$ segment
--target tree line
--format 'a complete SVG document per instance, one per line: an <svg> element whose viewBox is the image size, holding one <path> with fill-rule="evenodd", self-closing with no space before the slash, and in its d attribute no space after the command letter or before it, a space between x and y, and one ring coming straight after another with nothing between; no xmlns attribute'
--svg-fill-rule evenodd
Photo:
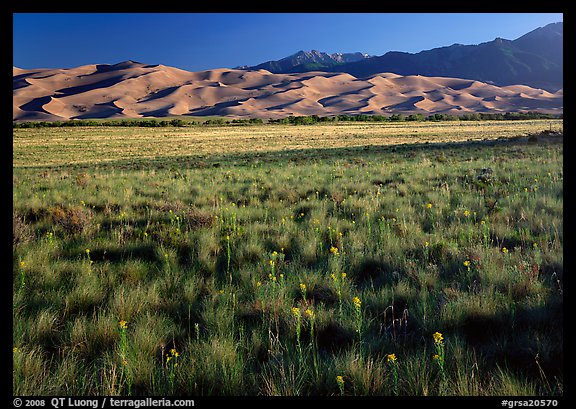
<svg viewBox="0 0 576 409"><path fill-rule="evenodd" d="M326 116L311 115L305 116L290 116L278 119L270 119L266 121L260 118L238 119L229 120L222 118L212 118L202 121L188 121L180 119L165 120L151 119L93 120L89 119L58 121L39 121L13 122L13 128L71 127L102 126L141 127L176 127L222 125L247 125L268 123L275 124L308 125L319 123L350 122L404 122L427 121L437 122L444 121L471 121L494 120L520 120L543 119L562 119L564 114L551 114L535 112L509 112L507 113L470 113L458 115L454 115L437 113L426 116L422 114L413 114L370 115L366 114Z"/></svg>
<svg viewBox="0 0 576 409"><path fill-rule="evenodd" d="M551 114L535 112L509 112L507 113L471 113L458 115L454 115L438 113L426 116L423 114L393 114L388 116L363 114L355 115L339 115L328 117L320 117L316 115L304 116L290 116L279 119L269 119L269 123L304 125L325 122L403 122L426 121L438 122L441 121L470 121L493 120L520 120L543 119L560 119L564 116L561 114Z"/></svg>

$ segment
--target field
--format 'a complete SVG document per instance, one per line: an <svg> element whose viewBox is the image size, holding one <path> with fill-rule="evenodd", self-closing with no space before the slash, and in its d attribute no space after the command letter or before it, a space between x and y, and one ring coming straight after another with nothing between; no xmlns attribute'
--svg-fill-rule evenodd
<svg viewBox="0 0 576 409"><path fill-rule="evenodd" d="M375 124L221 126L185 128L80 128L14 129L13 140L13 395L383 395L532 396L563 395L563 141L549 130L562 130L562 120Z"/></svg>

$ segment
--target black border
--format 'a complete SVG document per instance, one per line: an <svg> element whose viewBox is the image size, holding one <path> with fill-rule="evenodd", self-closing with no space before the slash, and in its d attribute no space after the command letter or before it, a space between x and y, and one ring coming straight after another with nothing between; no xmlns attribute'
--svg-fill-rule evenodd
<svg viewBox="0 0 576 409"><path fill-rule="evenodd" d="M185 1L168 4L161 2L94 2L46 1L35 4L29 1L13 2L7 5L3 3L0 24L4 33L1 38L12 39L12 14L32 12L49 13L64 13L69 12L86 13L105 12L114 13L143 12L148 13L201 12L252 13L256 12L291 13L354 13L361 12L396 13L456 13L563 13L566 30L564 49L571 51L576 50L574 41L576 36L569 1L549 0L545 2L524 1L506 2L488 0L474 3L427 1L408 1L396 0L396 2L322 4L290 1L285 3L249 3L193 2ZM463 405L490 408L502 407L502 399L523 401L539 397L378 397L317 397L274 398L273 397L189 397L195 401L195 409L223 405L248 405L252 407L267 407L278 403L297 406L344 405L357 404L368 407L376 407L382 405L419 405L462 408ZM564 397L541 397L545 399L556 399L559 403L557 407L562 407L569 403L576 403L574 399L574 371L570 371L570 363L576 362L573 352L574 338L572 333L564 330ZM8 137L12 132L8 100L8 72L10 68L7 58L3 70L6 87L5 121L6 131L4 151L12 158L12 142ZM570 273L564 276L564 311L573 312L572 290L573 280ZM564 59L564 72L569 73L564 79L564 88L571 95L574 70L571 53L565 53L569 57ZM7 373L12 367L12 332L9 337L2 337L6 364L1 366ZM2 162L2 178L7 191L11 192L12 168L10 161L6 160ZM3 285L7 295L2 298L6 304L2 310L6 313L11 310L11 286ZM4 402L10 407L15 407L10 384L3 382L6 390ZM570 184L574 180L571 166L564 166L564 180ZM564 202L566 208L571 209L576 205L570 190ZM563 231L576 231L575 218L570 217ZM1 218L2 228L8 230L12 220L8 216ZM570 152L574 143L569 136L566 145L569 152L563 156L571 159ZM51 407L50 402L53 396L29 398L44 400L46 407ZM571 136L571 120L564 118L564 127ZM564 236L564 248L570 248L571 235ZM9 257L4 258L7 272L11 270L13 264L8 265ZM572 100L568 99L564 111L569 113ZM88 399L97 399L101 408L103 397L84 397ZM188 397L167 397L158 396L172 401ZM570 252L565 264L572 265L573 259ZM9 46L3 45L13 53L13 41ZM6 234L7 242L10 236Z"/></svg>

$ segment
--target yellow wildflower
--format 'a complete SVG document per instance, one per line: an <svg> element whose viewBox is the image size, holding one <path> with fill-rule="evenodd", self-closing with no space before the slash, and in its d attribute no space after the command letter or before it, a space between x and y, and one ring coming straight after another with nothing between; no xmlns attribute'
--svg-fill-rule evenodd
<svg viewBox="0 0 576 409"><path fill-rule="evenodd" d="M330 253L335 254L333 255L337 255L339 252L338 248L333 246L330 249Z"/></svg>
<svg viewBox="0 0 576 409"><path fill-rule="evenodd" d="M395 354L393 352L392 354L388 354L387 357L387 362L391 362L393 363L397 361L397 358Z"/></svg>
<svg viewBox="0 0 576 409"><path fill-rule="evenodd" d="M427 209L431 209L432 207L432 203L427 203L426 206Z"/></svg>
<svg viewBox="0 0 576 409"><path fill-rule="evenodd" d="M316 316L315 315L313 311L309 309L308 308L305 312L306 316L312 319Z"/></svg>
<svg viewBox="0 0 576 409"><path fill-rule="evenodd" d="M502 252L506 254L507 253L509 252L507 248L505 247L503 247L502 250Z"/></svg>
<svg viewBox="0 0 576 409"><path fill-rule="evenodd" d="M347 276L347 274L345 273L341 273L341 277L344 278L348 277Z"/></svg>
<svg viewBox="0 0 576 409"><path fill-rule="evenodd" d="M354 297L353 300L352 300L356 309L360 309L361 305L361 299L360 301L359 297Z"/></svg>
<svg viewBox="0 0 576 409"><path fill-rule="evenodd" d="M436 331L433 335L434 341L436 343L442 343L443 339L443 335L441 333L437 332Z"/></svg>
<svg viewBox="0 0 576 409"><path fill-rule="evenodd" d="M119 327L122 329L126 329L127 327L127 321L123 320L119 321Z"/></svg>
<svg viewBox="0 0 576 409"><path fill-rule="evenodd" d="M300 318L301 314L300 309L296 307L293 307L292 309L292 313L296 318Z"/></svg>
<svg viewBox="0 0 576 409"><path fill-rule="evenodd" d="M464 216L467 217L471 214L470 213L468 210L465 210L463 213Z"/></svg>
<svg viewBox="0 0 576 409"><path fill-rule="evenodd" d="M467 267L470 265L470 261L469 260L465 260L463 263L464 266Z"/></svg>
<svg viewBox="0 0 576 409"><path fill-rule="evenodd" d="M300 283L300 289L303 291L305 291L307 287L306 286L304 283Z"/></svg>

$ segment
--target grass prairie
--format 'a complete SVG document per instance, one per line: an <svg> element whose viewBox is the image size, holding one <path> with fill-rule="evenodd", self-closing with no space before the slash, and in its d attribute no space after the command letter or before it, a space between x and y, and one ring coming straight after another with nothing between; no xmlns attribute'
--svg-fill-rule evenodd
<svg viewBox="0 0 576 409"><path fill-rule="evenodd" d="M562 120L484 121L424 123L420 122L404 122L400 124L357 123L319 124L312 126L277 125L263 126L219 126L167 128L96 127L68 128L14 129L13 160L16 167L69 165L78 164L97 164L119 161L157 160L192 157L199 158L242 154L255 155L273 152L286 152L311 149L323 149L427 143L458 142L514 137L544 130L562 128Z"/></svg>
<svg viewBox="0 0 576 409"><path fill-rule="evenodd" d="M275 125L175 128L70 128L14 129L13 138L13 395L238 395L555 396L563 395L563 145L560 136L562 120L504 121L293 126Z"/></svg>

